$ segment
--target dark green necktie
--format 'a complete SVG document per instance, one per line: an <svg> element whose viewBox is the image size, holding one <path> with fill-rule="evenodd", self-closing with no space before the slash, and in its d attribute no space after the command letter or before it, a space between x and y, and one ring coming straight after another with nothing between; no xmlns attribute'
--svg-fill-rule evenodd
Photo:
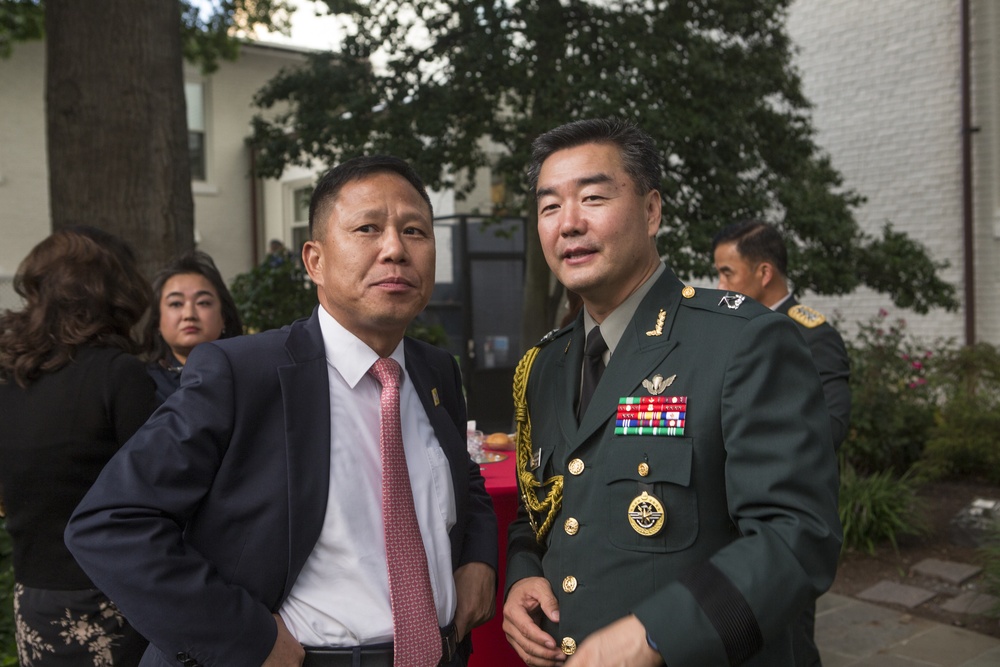
<svg viewBox="0 0 1000 667"><path fill-rule="evenodd" d="M595 326L588 334L586 342L582 372L582 384L577 413L578 422L581 421L603 373L605 366L603 359L603 354L608 347L603 337L599 326Z"/></svg>

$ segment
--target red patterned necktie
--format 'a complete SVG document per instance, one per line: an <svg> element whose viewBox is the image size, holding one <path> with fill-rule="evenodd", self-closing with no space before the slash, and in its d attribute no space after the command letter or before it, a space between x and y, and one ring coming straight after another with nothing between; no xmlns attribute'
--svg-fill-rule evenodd
<svg viewBox="0 0 1000 667"><path fill-rule="evenodd" d="M430 580L427 559L417 519L403 445L401 429L399 387L401 366L391 358L379 358L369 371L381 385L380 449L382 468L382 500L390 598L393 620L394 667L431 667L440 661L442 650L442 642Z"/></svg>

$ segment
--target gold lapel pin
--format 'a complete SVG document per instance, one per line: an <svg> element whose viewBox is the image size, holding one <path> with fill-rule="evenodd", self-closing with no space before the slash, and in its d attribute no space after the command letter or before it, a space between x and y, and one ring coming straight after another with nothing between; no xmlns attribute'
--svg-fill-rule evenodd
<svg viewBox="0 0 1000 667"><path fill-rule="evenodd" d="M437 389L432 387L431 392L432 397L433 401L435 407L436 406L440 405L440 401Z"/></svg>
<svg viewBox="0 0 1000 667"><path fill-rule="evenodd" d="M662 331L664 322L665 321L666 311L662 309L660 309L654 329L650 330L646 332L646 336L652 337L662 335Z"/></svg>

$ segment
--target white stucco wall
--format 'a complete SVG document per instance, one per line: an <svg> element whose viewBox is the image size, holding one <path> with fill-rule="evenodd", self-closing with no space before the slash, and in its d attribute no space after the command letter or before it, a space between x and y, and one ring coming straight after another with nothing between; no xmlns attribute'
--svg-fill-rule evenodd
<svg viewBox="0 0 1000 667"><path fill-rule="evenodd" d="M12 290L10 280L24 256L47 234L50 226L48 197L44 102L44 44L39 42L16 44L10 59L0 59L0 240L0 310L15 307L19 302Z"/></svg>
<svg viewBox="0 0 1000 667"><path fill-rule="evenodd" d="M268 221L263 210L259 210L259 239L251 234L251 189L249 153L244 142L250 131L252 95L284 66L294 66L304 59L299 51L247 45L236 62L222 62L218 71L204 78L196 68L186 67L186 79L205 83L207 181L193 183L196 239L199 248L212 255L227 280L251 267L254 245L263 252ZM44 42L16 43L10 59L0 59L0 240L0 309L19 305L9 282L22 258L49 233L48 179L45 143L44 72Z"/></svg>

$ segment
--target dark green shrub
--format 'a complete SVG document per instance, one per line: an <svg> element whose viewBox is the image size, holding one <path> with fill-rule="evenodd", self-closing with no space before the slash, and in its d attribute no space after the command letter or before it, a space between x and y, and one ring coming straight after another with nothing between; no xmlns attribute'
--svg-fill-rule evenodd
<svg viewBox="0 0 1000 667"><path fill-rule="evenodd" d="M994 531L988 544L978 549L978 554L983 567L983 584L985 592L996 597L1000 598L1000 523ZM1000 603L997 603L990 612L993 616L1000 616Z"/></svg>
<svg viewBox="0 0 1000 667"><path fill-rule="evenodd" d="M12 563L12 548L10 537L5 528L4 522L0 519L0 666L18 665L14 631L13 606L13 587L14 583Z"/></svg>
<svg viewBox="0 0 1000 667"><path fill-rule="evenodd" d="M426 323L420 316L407 327L406 335L438 347L445 348L448 344L448 339L444 327L439 324L432 324Z"/></svg>
<svg viewBox="0 0 1000 667"><path fill-rule="evenodd" d="M300 318L309 316L317 303L316 288L301 265L294 261L267 262L235 277L230 289L247 333L258 332L285 326Z"/></svg>
<svg viewBox="0 0 1000 667"><path fill-rule="evenodd" d="M862 550L872 555L877 545L888 541L896 550L898 537L904 535L920 535L926 532L922 504L916 493L916 485L909 475L895 477L887 470L877 472L867 476L861 476L849 465L843 465L839 501L839 512L844 538L843 549Z"/></svg>
<svg viewBox="0 0 1000 667"><path fill-rule="evenodd" d="M886 310L880 310L878 314L866 323L860 323L857 340L847 342L851 363L852 412L849 434L842 448L842 454L848 463L863 475L890 470L901 476L920 458L934 422L935 404L926 375L925 365L933 355L905 332L905 320L889 320Z"/></svg>
<svg viewBox="0 0 1000 667"><path fill-rule="evenodd" d="M984 479L991 483L1000 484L1000 448L997 435L1000 431L1000 352L992 345L981 343L976 345L941 351L935 358L932 375L933 383L941 394L943 404L926 446L920 468L922 474L955 478L966 477Z"/></svg>

